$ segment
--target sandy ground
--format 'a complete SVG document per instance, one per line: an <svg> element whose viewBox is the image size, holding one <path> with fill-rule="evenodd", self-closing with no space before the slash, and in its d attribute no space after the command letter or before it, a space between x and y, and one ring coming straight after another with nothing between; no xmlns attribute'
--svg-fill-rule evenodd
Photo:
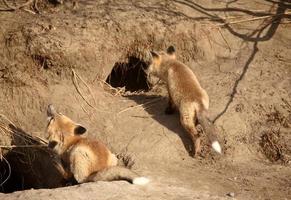
<svg viewBox="0 0 291 200"><path fill-rule="evenodd" d="M70 2L66 0L63 5L55 6L40 3L40 14L33 14L20 10L5 12L1 11L0 42L0 113L10 119L18 127L33 135L45 138L44 130L46 125L46 106L52 102L60 111L89 129L87 136L97 138L107 144L113 152L130 156L134 161L133 169L151 179L151 184L144 187L134 186L122 181L111 183L105 182L91 183L54 189L34 189L5 194L0 193L0 199L158 199L229 199L228 193L233 193L236 199L289 199L291 195L291 171L290 167L291 147L291 65L290 2L256 1L245 0L228 3L224 1L192 1L188 0L135 2L127 1L87 1ZM178 113L169 116L164 114L167 103L166 91L162 83L157 85L149 92L126 93L108 87L104 82L116 63L126 62L129 56L145 52L152 49L161 50L172 44L176 46L178 59L187 64L195 73L210 97L210 115L218 128L224 148L224 156L218 156L211 152L204 141L203 158L195 159L189 156L192 149L189 138L180 125ZM0 142L4 145L10 145L9 140L3 136ZM247 21L258 16L260 20ZM1 180L5 176L5 172L1 171ZM225 22L242 22L222 25ZM72 76L72 68L76 74Z"/></svg>

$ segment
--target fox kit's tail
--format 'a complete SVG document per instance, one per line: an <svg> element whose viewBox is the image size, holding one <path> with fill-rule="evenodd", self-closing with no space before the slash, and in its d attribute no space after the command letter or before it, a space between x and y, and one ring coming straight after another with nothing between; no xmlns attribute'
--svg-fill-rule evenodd
<svg viewBox="0 0 291 200"><path fill-rule="evenodd" d="M199 112L201 113L197 113L197 117L198 121L201 125L205 132L208 138L211 143L212 148L217 152L221 154L222 152L221 146L220 145L218 141L218 136L217 138L216 130L214 125L207 117L205 113L206 112Z"/></svg>
<svg viewBox="0 0 291 200"><path fill-rule="evenodd" d="M146 185L149 181L149 179L145 177L141 177L137 174L129 169L128 169L124 167L117 166L113 166L94 173L90 175L87 179L87 182L98 181L108 181L121 180L125 180L133 184L140 185Z"/></svg>

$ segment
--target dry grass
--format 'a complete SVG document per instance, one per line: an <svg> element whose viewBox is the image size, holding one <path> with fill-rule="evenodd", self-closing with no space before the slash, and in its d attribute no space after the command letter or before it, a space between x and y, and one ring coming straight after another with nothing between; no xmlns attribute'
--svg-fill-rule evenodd
<svg viewBox="0 0 291 200"><path fill-rule="evenodd" d="M4 115L0 113L0 135L1 139L0 150L0 159L2 164L3 160L7 166L8 174L5 178L1 180L0 186L7 182L10 177L11 173L11 167L12 169L11 163L7 160L5 156L9 153L16 153L14 154L24 156L28 159L22 160L20 158L19 162L25 162L29 167L35 158L35 148L46 150L47 144L46 140L42 138L31 135L16 127L12 121ZM4 137L7 140L3 140ZM5 171L3 175L6 175Z"/></svg>
<svg viewBox="0 0 291 200"><path fill-rule="evenodd" d="M280 129L274 130L273 129L271 130L265 131L261 137L260 145L265 156L272 162L276 162L289 163L291 160L290 161L290 156L286 153L288 152L287 145L284 139L281 135Z"/></svg>
<svg viewBox="0 0 291 200"><path fill-rule="evenodd" d="M122 152L122 153L117 154L117 157L121 163L118 164L122 164L120 165L125 166L127 168L131 169L132 167L135 163L135 162L132 156L130 155L126 152Z"/></svg>
<svg viewBox="0 0 291 200"><path fill-rule="evenodd" d="M95 78L94 83L95 81L96 80L103 89L108 92L114 96L120 96L125 94L125 87L119 88L115 88L111 86L111 85L101 78L101 77L98 76Z"/></svg>
<svg viewBox="0 0 291 200"><path fill-rule="evenodd" d="M7 11L14 12L12 11L22 10L29 13L34 15L37 14L41 13L45 8L53 4L55 5L60 4L61 1L55 1L55 2L48 0L25 0L27 1L22 0L14 1L14 3L11 3L11 1L3 0L2 0L2 4L0 8L0 11ZM74 3L73 4L74 6Z"/></svg>

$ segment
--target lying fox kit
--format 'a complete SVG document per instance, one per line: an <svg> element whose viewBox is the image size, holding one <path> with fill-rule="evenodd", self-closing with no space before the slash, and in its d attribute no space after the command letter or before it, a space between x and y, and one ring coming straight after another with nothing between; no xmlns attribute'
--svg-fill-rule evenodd
<svg viewBox="0 0 291 200"><path fill-rule="evenodd" d="M166 83L169 96L169 102L165 112L169 114L173 113L175 109L178 109L180 113L180 121L182 125L190 135L195 147L195 157L199 154L201 150L200 144L201 142L200 136L197 131L195 125L196 119L201 124L209 139L213 148L216 152L221 153L221 147L218 141L216 131L214 125L207 117L207 111L209 107L209 98L207 93L200 85L195 75L190 68L177 60L176 61L175 48L171 45L166 52L151 52L152 56L152 60L147 72L150 75L154 75L160 78Z"/></svg>
<svg viewBox="0 0 291 200"><path fill-rule="evenodd" d="M149 181L146 177L140 177L134 172L126 168L117 166L117 159L115 155L111 153L109 149L100 141L82 137L80 136L86 132L86 128L74 122L66 116L56 112L53 106L49 104L47 111L49 121L47 127L48 138L49 142L48 146L54 150L61 158L64 170L64 177L68 180L74 177L77 182L81 183L93 181L103 181L126 180L134 184L141 185L146 185Z"/></svg>

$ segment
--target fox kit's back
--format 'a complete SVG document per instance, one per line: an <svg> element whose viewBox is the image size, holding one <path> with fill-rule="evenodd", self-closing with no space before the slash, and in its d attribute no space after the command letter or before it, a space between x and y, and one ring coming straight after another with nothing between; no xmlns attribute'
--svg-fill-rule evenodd
<svg viewBox="0 0 291 200"><path fill-rule="evenodd" d="M195 147L195 156L200 152L200 136L195 127L195 123L197 119L202 126L207 134L215 151L221 153L221 148L217 140L216 130L211 122L207 117L207 112L209 105L209 98L206 91L202 88L197 78L191 69L180 61L176 60L175 51L174 47L170 46L167 50L167 52L151 52L152 56L152 60L150 65L148 69L148 74L156 75L164 81L166 82L168 92L169 96L169 102L165 112L170 115L175 109L179 110L180 114L180 120L182 125L186 130L189 134L192 140Z"/></svg>

